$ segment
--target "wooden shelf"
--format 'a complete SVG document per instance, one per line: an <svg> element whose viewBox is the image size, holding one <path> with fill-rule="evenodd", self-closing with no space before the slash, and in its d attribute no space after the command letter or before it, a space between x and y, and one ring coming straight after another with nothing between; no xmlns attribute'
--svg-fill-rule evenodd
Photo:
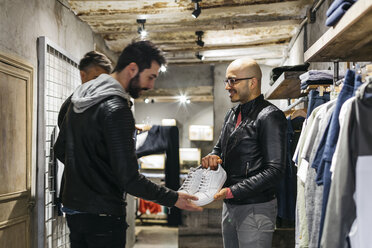
<svg viewBox="0 0 372 248"><path fill-rule="evenodd" d="M310 62L348 61L353 62L372 61L372 0L358 0L345 14L337 24L336 26L332 27L325 33L305 52L304 57L305 61Z"/></svg>
<svg viewBox="0 0 372 248"><path fill-rule="evenodd" d="M266 100L267 99L288 99L288 98L292 99L297 98L301 96L303 96L303 94L301 94L300 83L299 75L300 75L306 72L304 71L286 71L281 74L281 75L269 89L264 95Z"/></svg>

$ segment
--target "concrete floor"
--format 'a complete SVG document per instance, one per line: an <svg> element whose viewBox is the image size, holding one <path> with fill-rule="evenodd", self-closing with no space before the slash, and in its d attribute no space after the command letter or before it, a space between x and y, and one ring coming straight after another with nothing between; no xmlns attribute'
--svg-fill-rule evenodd
<svg viewBox="0 0 372 248"><path fill-rule="evenodd" d="M221 234L213 233L205 233L201 235L191 234L184 233L184 236L181 229L181 236L179 239L179 228L170 227L155 225L150 226L136 226L136 242L133 248L193 248L197 247L204 248L221 248L223 247ZM277 228L274 234L272 248L287 248L294 247L294 228Z"/></svg>
<svg viewBox="0 0 372 248"><path fill-rule="evenodd" d="M169 227L161 226L136 226L135 230L136 236L136 242L133 248L178 248L178 228Z"/></svg>

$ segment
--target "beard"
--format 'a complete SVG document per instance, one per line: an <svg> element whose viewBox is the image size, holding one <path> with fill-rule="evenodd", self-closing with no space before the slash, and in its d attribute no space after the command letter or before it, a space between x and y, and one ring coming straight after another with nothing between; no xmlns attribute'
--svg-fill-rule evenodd
<svg viewBox="0 0 372 248"><path fill-rule="evenodd" d="M128 92L132 98L137 99L140 95L141 91L146 90L148 89L146 88L142 88L140 87L139 78L139 72L135 77L130 80L129 85Z"/></svg>

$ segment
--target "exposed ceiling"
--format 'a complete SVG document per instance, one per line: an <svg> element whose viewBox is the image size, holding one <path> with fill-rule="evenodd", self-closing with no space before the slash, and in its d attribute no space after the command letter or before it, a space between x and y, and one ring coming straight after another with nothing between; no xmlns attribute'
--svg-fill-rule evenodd
<svg viewBox="0 0 372 248"><path fill-rule="evenodd" d="M197 52L204 56L203 63L210 62L227 62L245 55L256 59L259 63L276 66L280 64L286 55L288 45L291 38L296 32L312 0L205 0L200 2L201 14L196 19L191 16L196 4L189 0L164 0L160 1L150 0L129 0L125 1L113 0L109 1L103 0L69 0L70 7L80 19L89 24L94 32L101 35L110 49L115 52L119 52L134 39L140 40L140 36L137 32L138 26L137 19L146 19L145 28L149 34L146 38L158 45L165 53L168 63L197 63L203 62L195 56ZM204 41L204 47L200 47L196 43L197 38L196 31L203 31L202 41Z"/></svg>

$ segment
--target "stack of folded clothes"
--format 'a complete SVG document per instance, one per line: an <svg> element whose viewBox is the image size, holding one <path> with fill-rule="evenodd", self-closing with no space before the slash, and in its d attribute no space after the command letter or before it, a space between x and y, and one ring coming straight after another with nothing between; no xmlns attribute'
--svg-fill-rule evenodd
<svg viewBox="0 0 372 248"><path fill-rule="evenodd" d="M288 71L307 71L308 68L310 64L308 63L303 63L305 64L301 64L292 66L285 66L277 67L273 68L270 74L270 85L273 85L283 72Z"/></svg>
<svg viewBox="0 0 372 248"><path fill-rule="evenodd" d="M331 85L333 82L333 71L329 70L311 70L299 76L299 77L301 81L301 90L307 89L306 88L310 85Z"/></svg>
<svg viewBox="0 0 372 248"><path fill-rule="evenodd" d="M326 21L326 26L333 26L337 24L337 23L346 12L357 0L334 0L333 2L328 9L326 13L327 18Z"/></svg>

